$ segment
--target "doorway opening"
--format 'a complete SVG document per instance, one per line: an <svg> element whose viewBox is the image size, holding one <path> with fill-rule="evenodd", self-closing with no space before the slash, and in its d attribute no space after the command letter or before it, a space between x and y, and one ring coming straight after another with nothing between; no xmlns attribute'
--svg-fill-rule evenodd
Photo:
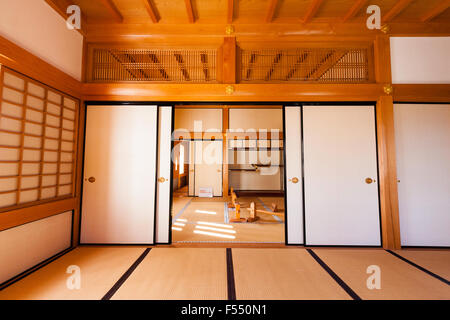
<svg viewBox="0 0 450 320"><path fill-rule="evenodd" d="M285 243L285 215L283 121L283 110L281 106L177 105L174 110L174 121L172 163L172 238L173 243L229 242L236 243Z"/></svg>

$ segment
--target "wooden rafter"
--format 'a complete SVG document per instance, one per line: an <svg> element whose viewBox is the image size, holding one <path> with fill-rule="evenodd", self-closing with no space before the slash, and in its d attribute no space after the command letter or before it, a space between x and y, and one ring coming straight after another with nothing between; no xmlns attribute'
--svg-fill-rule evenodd
<svg viewBox="0 0 450 320"><path fill-rule="evenodd" d="M405 9L409 6L412 1L413 0L400 0L385 14L383 15L382 13L382 22L388 22L390 21L403 11Z"/></svg>
<svg viewBox="0 0 450 320"><path fill-rule="evenodd" d="M142 0L147 11L153 23L157 23L160 19L160 17L152 0Z"/></svg>
<svg viewBox="0 0 450 320"><path fill-rule="evenodd" d="M191 0L185 0L186 9L189 23L194 23L195 21L195 17L193 8Z"/></svg>
<svg viewBox="0 0 450 320"><path fill-rule="evenodd" d="M302 20L303 23L306 23L310 21L316 14L324 0L313 0L307 11Z"/></svg>
<svg viewBox="0 0 450 320"><path fill-rule="evenodd" d="M118 10L116 6L112 0L100 0L100 1L109 12L113 18L116 22L121 23L123 22L123 17L119 10Z"/></svg>
<svg viewBox="0 0 450 320"><path fill-rule="evenodd" d="M67 0L45 0L46 3L51 7L61 16L65 19L69 18L68 17L67 11L67 7L73 4L71 1ZM81 34L85 36L87 33L86 29L87 25L87 20L85 15L81 11L81 29L78 30Z"/></svg>
<svg viewBox="0 0 450 320"><path fill-rule="evenodd" d="M272 22L273 19L275 14L276 9L278 4L278 0L270 0L269 3L265 19L265 22L268 23Z"/></svg>
<svg viewBox="0 0 450 320"><path fill-rule="evenodd" d="M423 15L420 19L423 22L427 22L431 20L436 17L442 13L447 9L450 7L450 0L443 0L430 10Z"/></svg>
<svg viewBox="0 0 450 320"><path fill-rule="evenodd" d="M350 19L354 17L362 8L367 2L367 0L357 0L345 15L342 19L342 22L345 22Z"/></svg>
<svg viewBox="0 0 450 320"><path fill-rule="evenodd" d="M234 0L228 0L227 11L227 23L231 24L233 22L234 16Z"/></svg>

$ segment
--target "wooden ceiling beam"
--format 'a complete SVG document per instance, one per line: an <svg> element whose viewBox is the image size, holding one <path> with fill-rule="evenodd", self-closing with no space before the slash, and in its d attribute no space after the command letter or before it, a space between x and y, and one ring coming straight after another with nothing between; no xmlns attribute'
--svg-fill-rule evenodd
<svg viewBox="0 0 450 320"><path fill-rule="evenodd" d="M189 23L194 23L195 21L195 17L193 8L191 0L185 0L185 2L188 18Z"/></svg>
<svg viewBox="0 0 450 320"><path fill-rule="evenodd" d="M275 14L276 9L278 4L278 0L270 0L269 3L265 19L265 22L268 23L272 22L273 19Z"/></svg>
<svg viewBox="0 0 450 320"><path fill-rule="evenodd" d="M121 23L123 22L123 17L119 10L118 10L116 6L112 0L100 0L100 1L109 12L113 18L116 22Z"/></svg>
<svg viewBox="0 0 450 320"><path fill-rule="evenodd" d="M67 13L67 8L74 3L72 3L68 0L45 0L46 3L61 16L66 20L67 19L69 15ZM77 30L81 34L86 37L87 31L87 20L85 15L81 11L81 29Z"/></svg>
<svg viewBox="0 0 450 320"><path fill-rule="evenodd" d="M423 22L427 22L431 20L436 17L442 13L447 9L450 7L450 0L443 0L430 10L423 15L420 19Z"/></svg>
<svg viewBox="0 0 450 320"><path fill-rule="evenodd" d="M234 0L228 0L227 13L227 23L230 24L233 22L234 18Z"/></svg>
<svg viewBox="0 0 450 320"><path fill-rule="evenodd" d="M367 0L357 0L345 15L342 19L342 22L345 22L350 19L354 17L362 8L367 2Z"/></svg>
<svg viewBox="0 0 450 320"><path fill-rule="evenodd" d="M316 14L322 4L324 0L313 0L302 20L303 23L308 23Z"/></svg>
<svg viewBox="0 0 450 320"><path fill-rule="evenodd" d="M382 21L383 23L391 21L393 19L404 10L411 4L412 0L399 0L386 14L382 15Z"/></svg>
<svg viewBox="0 0 450 320"><path fill-rule="evenodd" d="M160 19L160 17L152 0L142 0L147 11L153 23L158 23Z"/></svg>

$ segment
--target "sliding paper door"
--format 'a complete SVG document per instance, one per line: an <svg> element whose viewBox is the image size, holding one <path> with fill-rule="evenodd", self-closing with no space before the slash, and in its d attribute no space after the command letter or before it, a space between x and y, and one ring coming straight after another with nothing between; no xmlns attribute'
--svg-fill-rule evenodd
<svg viewBox="0 0 450 320"><path fill-rule="evenodd" d="M401 244L405 246L450 246L450 110L450 104L395 104L394 110L396 149L398 185L399 203L399 211L401 238Z"/></svg>
<svg viewBox="0 0 450 320"><path fill-rule="evenodd" d="M372 245L377 246L381 244L380 232L376 143L374 106L303 106L303 120L305 195L305 219L306 245Z"/></svg>
<svg viewBox="0 0 450 320"><path fill-rule="evenodd" d="M85 154L81 230L81 243L152 244L154 237L155 193L157 121L157 106L87 106Z"/></svg>
<svg viewBox="0 0 450 320"><path fill-rule="evenodd" d="M222 144L222 140L216 140L214 141L195 141L195 192L195 196L199 196L200 192L200 189L209 188L212 190L213 196L222 197L222 164L223 160L222 156L223 152Z"/></svg>
<svg viewBox="0 0 450 320"><path fill-rule="evenodd" d="M169 106L159 107L159 122L158 145L158 172L157 176L158 180L157 187L157 201L156 224L156 243L170 243L170 216L171 212L170 208L171 198L171 173L172 161L171 157L172 129L172 107Z"/></svg>
<svg viewBox="0 0 450 320"><path fill-rule="evenodd" d="M303 201L302 178L302 154L301 131L301 107L295 106L291 107L285 107L285 136L286 192L287 209L286 213L287 231L287 244L303 244Z"/></svg>

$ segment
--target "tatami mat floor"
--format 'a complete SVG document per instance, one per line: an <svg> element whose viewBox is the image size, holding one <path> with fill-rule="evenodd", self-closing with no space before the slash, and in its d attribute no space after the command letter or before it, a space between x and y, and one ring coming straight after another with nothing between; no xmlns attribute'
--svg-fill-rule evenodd
<svg viewBox="0 0 450 320"><path fill-rule="evenodd" d="M0 291L0 299L50 300L55 299L87 299L91 300L110 299L203 299L210 300L234 299L297 300L361 299L450 299L450 284L447 277L450 267L450 250L398 250L393 253L380 249L336 248L320 248L308 249L296 247L284 248L185 248L107 247L81 246ZM369 289L367 284L374 266L379 270L380 288ZM80 288L68 289L73 282L74 273L67 273L75 267L79 267Z"/></svg>
<svg viewBox="0 0 450 320"><path fill-rule="evenodd" d="M235 218L235 210L228 209L227 205L223 200L214 198L210 199L208 198L186 197L182 196L173 198L172 215L172 228L173 242L227 242L276 243L284 243L285 239L285 227L283 219L278 216L265 214L259 214L259 220L251 223L230 223L230 219ZM284 198L280 197L242 197L238 199L242 207L241 213L241 217L245 218L249 216L249 212L245 208L250 206L250 202L255 202L256 208L269 211L272 202L277 204L278 208L282 211L284 210Z"/></svg>

